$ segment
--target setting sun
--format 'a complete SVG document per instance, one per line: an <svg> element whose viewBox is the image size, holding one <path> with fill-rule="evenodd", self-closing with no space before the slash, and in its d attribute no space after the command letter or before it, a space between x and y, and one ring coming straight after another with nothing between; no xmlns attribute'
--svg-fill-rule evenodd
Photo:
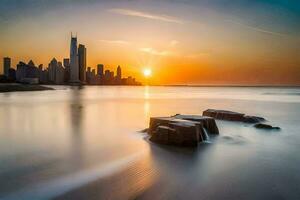
<svg viewBox="0 0 300 200"><path fill-rule="evenodd" d="M150 77L152 74L152 70L150 69L144 69L143 73L145 77Z"/></svg>

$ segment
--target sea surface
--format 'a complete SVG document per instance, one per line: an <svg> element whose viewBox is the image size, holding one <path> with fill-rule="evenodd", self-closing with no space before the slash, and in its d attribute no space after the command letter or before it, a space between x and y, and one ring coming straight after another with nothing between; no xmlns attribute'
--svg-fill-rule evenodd
<svg viewBox="0 0 300 200"><path fill-rule="evenodd" d="M79 87L55 86L56 90L50 91L0 93L0 200L83 199L150 199L201 199L213 200L218 199L249 199L296 200L300 199L300 88L260 87L142 87L95 86ZM150 116L168 116L176 114L201 114L207 108L226 109L264 117L273 125L282 127L280 131L257 130L251 125L237 122L217 121L220 132L219 136L212 137L194 149L170 147L153 144L147 140L147 135L138 131L148 127Z"/></svg>

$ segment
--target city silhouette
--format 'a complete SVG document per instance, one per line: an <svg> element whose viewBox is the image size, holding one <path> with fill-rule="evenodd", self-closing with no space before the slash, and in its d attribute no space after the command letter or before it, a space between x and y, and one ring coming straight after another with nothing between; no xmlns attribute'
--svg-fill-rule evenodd
<svg viewBox="0 0 300 200"><path fill-rule="evenodd" d="M35 64L31 59L27 64L21 60L14 69L11 65L11 57L3 57L3 75L0 76L0 82L14 82L26 84L50 84L63 85L65 84L74 85L142 85L134 77L130 76L126 77L122 77L122 70L121 65L117 66L116 74L112 71L104 68L104 64L97 64L97 71L91 67L87 67L87 48L82 44L78 44L77 40L77 36L73 36L71 32L70 53L70 58L64 58L63 62L59 61L55 58L52 59L46 68L41 64L37 66Z"/></svg>

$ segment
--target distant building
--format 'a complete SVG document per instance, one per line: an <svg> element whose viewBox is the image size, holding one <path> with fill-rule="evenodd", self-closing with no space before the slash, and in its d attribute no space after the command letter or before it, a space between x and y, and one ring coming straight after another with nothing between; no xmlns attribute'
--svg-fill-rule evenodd
<svg viewBox="0 0 300 200"><path fill-rule="evenodd" d="M11 58L7 57L4 57L3 60L3 73L7 78L9 74L9 70L11 67Z"/></svg>
<svg viewBox="0 0 300 200"><path fill-rule="evenodd" d="M90 83L92 74L91 71L91 67L88 67L86 73L86 79L87 83Z"/></svg>
<svg viewBox="0 0 300 200"><path fill-rule="evenodd" d="M38 67L39 70L43 70L43 64L40 64Z"/></svg>
<svg viewBox="0 0 300 200"><path fill-rule="evenodd" d="M70 67L70 59L68 58L64 58L63 60L63 64L65 68Z"/></svg>
<svg viewBox="0 0 300 200"><path fill-rule="evenodd" d="M49 82L53 84L55 83L56 69L58 65L58 63L56 59L54 57L49 64L48 67L48 78Z"/></svg>
<svg viewBox="0 0 300 200"><path fill-rule="evenodd" d="M28 63L28 66L31 67L35 67L35 65L33 61L31 59Z"/></svg>
<svg viewBox="0 0 300 200"><path fill-rule="evenodd" d="M21 82L22 79L26 77L26 64L24 62L20 61L17 65L16 76L16 80L19 82Z"/></svg>
<svg viewBox="0 0 300 200"><path fill-rule="evenodd" d="M86 59L87 61L86 56L86 49L84 45L80 44L79 43L78 52L78 57L79 73L79 80L83 83L87 82L86 81L86 62L87 64Z"/></svg>
<svg viewBox="0 0 300 200"><path fill-rule="evenodd" d="M70 80L70 59L69 58L65 58L64 60L63 58L63 65L65 69L65 76L64 80L65 82L69 82Z"/></svg>
<svg viewBox="0 0 300 200"><path fill-rule="evenodd" d="M119 65L117 68L117 73L116 78L115 82L116 80L116 84L121 84L122 74L121 68Z"/></svg>
<svg viewBox="0 0 300 200"><path fill-rule="evenodd" d="M104 65L102 64L98 64L97 67L97 75L103 76L104 74L103 75L104 69Z"/></svg>
<svg viewBox="0 0 300 200"><path fill-rule="evenodd" d="M55 84L63 84L64 82L64 69L61 62L58 62L54 57L49 64L48 70L49 82Z"/></svg>
<svg viewBox="0 0 300 200"><path fill-rule="evenodd" d="M10 68L8 72L8 80L11 81L15 81L16 79L16 70L12 68Z"/></svg>
<svg viewBox="0 0 300 200"><path fill-rule="evenodd" d="M77 37L74 37L71 35L70 56L70 82L73 83L79 83L79 72L78 59L77 42Z"/></svg>
<svg viewBox="0 0 300 200"><path fill-rule="evenodd" d="M23 62L19 62L19 64L17 64L16 79L19 82L24 83L35 84L39 82L39 69L36 67L35 66L32 60L30 60L28 64L27 64Z"/></svg>
<svg viewBox="0 0 300 200"><path fill-rule="evenodd" d="M43 69L43 65L41 63L38 67L39 75L39 82L42 84L47 84L48 82L48 71Z"/></svg>

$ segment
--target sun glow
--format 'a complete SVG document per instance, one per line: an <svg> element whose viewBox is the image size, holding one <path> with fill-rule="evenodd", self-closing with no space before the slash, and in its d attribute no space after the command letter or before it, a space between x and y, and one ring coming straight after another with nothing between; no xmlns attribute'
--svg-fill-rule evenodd
<svg viewBox="0 0 300 200"><path fill-rule="evenodd" d="M152 74L152 70L148 68L146 69L144 69L143 73L146 78L151 76Z"/></svg>

